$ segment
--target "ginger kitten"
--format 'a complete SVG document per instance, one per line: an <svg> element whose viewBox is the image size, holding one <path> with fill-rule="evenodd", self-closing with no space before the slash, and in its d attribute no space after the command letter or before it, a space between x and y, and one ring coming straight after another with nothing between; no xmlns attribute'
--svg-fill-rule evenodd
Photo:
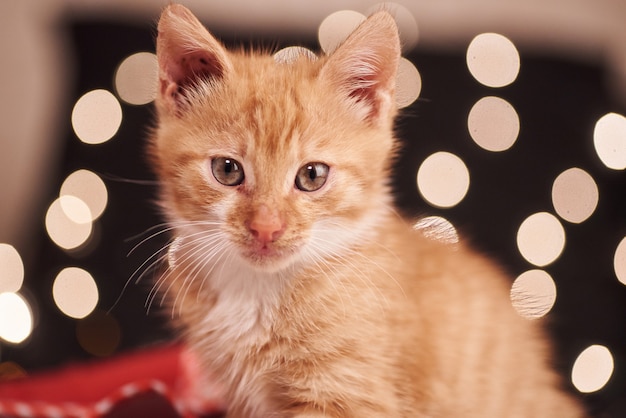
<svg viewBox="0 0 626 418"><path fill-rule="evenodd" d="M224 386L228 417L464 417L468 418L584 417L583 410L560 387L559 379L549 366L550 346L538 322L523 319L514 312L509 299L510 282L496 266L461 243L447 245L428 239L394 212L388 179L398 144L393 134L396 112L394 89L400 50L397 28L389 13L373 13L333 54L315 59L305 54L283 63L264 53L227 51L184 6L171 5L164 10L158 26L159 93L156 101L157 119L151 143L152 162L161 182L161 205L174 233L167 267L155 285L169 304L184 337L204 368Z"/></svg>

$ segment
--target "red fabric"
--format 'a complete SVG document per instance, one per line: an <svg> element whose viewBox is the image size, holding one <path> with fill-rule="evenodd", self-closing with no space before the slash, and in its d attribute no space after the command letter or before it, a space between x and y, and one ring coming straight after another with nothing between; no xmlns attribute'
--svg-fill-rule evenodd
<svg viewBox="0 0 626 418"><path fill-rule="evenodd" d="M192 356L183 347L174 345L143 350L92 363L69 365L61 369L0 383L0 417L98 417L107 416L124 402L127 404L147 393L157 394L168 401L180 416L189 417L203 416L219 412L222 408L219 398L219 389L207 382L200 382L198 369Z"/></svg>

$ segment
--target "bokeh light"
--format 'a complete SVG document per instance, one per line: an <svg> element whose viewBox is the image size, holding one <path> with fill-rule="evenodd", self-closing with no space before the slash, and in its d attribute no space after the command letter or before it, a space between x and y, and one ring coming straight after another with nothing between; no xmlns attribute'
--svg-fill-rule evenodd
<svg viewBox="0 0 626 418"><path fill-rule="evenodd" d="M614 266L614 270L617 277L620 282L626 285L626 237L624 237L618 245L616 249L613 262Z"/></svg>
<svg viewBox="0 0 626 418"><path fill-rule="evenodd" d="M515 46L509 39L502 35L494 33L484 33L475 37L470 43L467 50L466 60L469 71L476 80L487 87L503 87L514 82L518 75L520 68L520 56Z"/></svg>
<svg viewBox="0 0 626 418"><path fill-rule="evenodd" d="M572 223L581 223L590 217L596 209L599 198L599 194L598 187L594 179L585 171L579 168L572 168L563 172L555 179L552 189L552 200L556 213L565 220Z"/></svg>
<svg viewBox="0 0 626 418"><path fill-rule="evenodd" d="M464 162L457 156L448 152L438 152L427 157L418 169L417 178L417 184L419 192L427 202L436 207L447 208L457 205L465 196L469 188L470 181L469 172Z"/></svg>
<svg viewBox="0 0 626 418"><path fill-rule="evenodd" d="M81 268L73 267L69 267L62 270L57 276L54 281L52 291L54 300L58 308L67 316L78 319L84 318L94 310L98 302L99 296L97 285L91 274Z"/></svg>
<svg viewBox="0 0 626 418"><path fill-rule="evenodd" d="M8 343L18 344L24 341L31 334L33 327L33 316L30 307L25 299L17 293L11 292L0 293L0 338Z"/></svg>
<svg viewBox="0 0 626 418"><path fill-rule="evenodd" d="M453 224L448 220L439 216L430 216L419 219L414 225L414 229L421 231L425 237L437 241L448 244L454 244L459 242L459 239L457 231Z"/></svg>
<svg viewBox="0 0 626 418"><path fill-rule="evenodd" d="M318 29L318 38L320 46L326 54L331 54L366 18L362 13L350 10L342 10L331 14L323 20Z"/></svg>
<svg viewBox="0 0 626 418"><path fill-rule="evenodd" d="M556 300L557 290L553 279L548 273L542 270L536 269L527 271L518 276L511 287L510 298L513 306L520 315L528 319L536 319L545 316L552 308Z"/></svg>
<svg viewBox="0 0 626 418"><path fill-rule="evenodd" d="M400 108L407 107L417 100L421 91L422 85L421 77L415 65L407 59L403 57L400 58L396 83L396 105Z"/></svg>
<svg viewBox="0 0 626 418"><path fill-rule="evenodd" d="M121 339L121 330L119 322L111 315L99 309L95 309L90 315L79 321L76 325L76 333L78 342L85 351L95 356L102 357L108 356L113 354L119 346Z"/></svg>
<svg viewBox="0 0 626 418"><path fill-rule="evenodd" d="M12 245L4 243L0 243L0 293L9 292L15 292L19 291L23 283L24 277L24 267L23 262L19 253Z"/></svg>
<svg viewBox="0 0 626 418"><path fill-rule="evenodd" d="M118 95L124 102L135 105L143 105L149 103L155 99L158 76L158 67L156 55L149 52L139 52L129 56L121 62L116 71L114 79L115 81L115 88Z"/></svg>
<svg viewBox="0 0 626 418"><path fill-rule="evenodd" d="M595 392L603 388L608 382L613 374L614 366L613 356L607 347L600 345L593 345L588 347L580 353L575 362L572 369L571 378L574 385L580 392L585 393Z"/></svg>
<svg viewBox="0 0 626 418"><path fill-rule="evenodd" d="M108 192L105 184L98 175L88 170L82 169L74 172L68 176L61 186L60 193L61 197L66 196L73 196L79 199L86 204L89 210L89 221L93 221L100 217L106 207L108 199ZM77 222L75 218L69 215L67 208L67 199L61 199L63 209L70 218Z"/></svg>
<svg viewBox="0 0 626 418"><path fill-rule="evenodd" d="M545 266L553 262L559 257L563 250L565 245L565 230L557 218L552 214L545 212L540 212L530 216L523 221L518 230L517 237L517 246L522 256L530 263L540 267Z"/></svg>
<svg viewBox="0 0 626 418"><path fill-rule="evenodd" d="M66 250L70 250L75 249L85 244L91 236L92 230L92 222L82 222L91 219L91 214L87 205L83 202L82 204L78 203L81 200L73 196L64 196L56 199L50 206L46 214L45 221L46 229L49 236L56 245ZM60 203L63 198L64 204Z"/></svg>
<svg viewBox="0 0 626 418"><path fill-rule="evenodd" d="M292 63L296 61L302 57L309 59L310 61L314 61L318 59L317 55L309 49L303 47L297 46L291 46L282 49L276 52L273 56L274 60L278 63L288 64Z"/></svg>
<svg viewBox="0 0 626 418"><path fill-rule="evenodd" d="M409 51L417 45L419 36L419 30L417 22L410 10L401 4L393 2L382 2L373 7L368 10L368 15L380 10L388 11L394 19L397 25L401 43L402 51L405 52Z"/></svg>
<svg viewBox="0 0 626 418"><path fill-rule="evenodd" d="M479 146L486 150L496 152L504 151L510 148L517 140L520 130L520 122L518 114L511 104L502 98L490 96L484 97L476 102L470 111L468 117L468 129L471 137Z"/></svg>
<svg viewBox="0 0 626 418"><path fill-rule="evenodd" d="M599 119L595 125L593 137L595 149L601 161L609 168L616 170L624 170L626 167L626 118L622 115L614 113L608 113Z"/></svg>
<svg viewBox="0 0 626 418"><path fill-rule="evenodd" d="M78 138L83 142L89 144L99 144L107 141L113 137L117 132L121 124L122 118L122 110L119 102L112 93L103 89L97 89L86 93L78 99L72 111L71 120L74 131Z"/></svg>

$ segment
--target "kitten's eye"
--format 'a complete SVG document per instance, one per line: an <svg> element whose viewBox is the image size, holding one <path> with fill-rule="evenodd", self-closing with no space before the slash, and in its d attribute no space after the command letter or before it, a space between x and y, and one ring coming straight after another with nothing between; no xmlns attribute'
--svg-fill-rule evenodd
<svg viewBox="0 0 626 418"><path fill-rule="evenodd" d="M329 166L320 162L314 162L312 163L307 163L299 169L295 181L296 187L302 191L309 192L315 191L321 188L327 181L329 170Z"/></svg>
<svg viewBox="0 0 626 418"><path fill-rule="evenodd" d="M212 174L219 183L228 186L236 186L241 184L245 178L243 169L240 163L233 159L225 157L212 158L211 165Z"/></svg>

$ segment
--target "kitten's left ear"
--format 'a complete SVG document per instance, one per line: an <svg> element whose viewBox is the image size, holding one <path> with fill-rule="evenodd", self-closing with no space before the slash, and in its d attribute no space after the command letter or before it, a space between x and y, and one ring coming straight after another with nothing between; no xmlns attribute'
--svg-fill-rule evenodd
<svg viewBox="0 0 626 418"><path fill-rule="evenodd" d="M163 105L168 113L179 114L183 111L186 103L185 95L189 93L188 89L200 81L209 79L218 80L223 78L231 70L232 66L225 49L205 28L191 12L183 6L178 4L171 4L165 8L161 15L158 25L158 34L156 50L159 69L159 83L157 99L157 105Z"/></svg>
<svg viewBox="0 0 626 418"><path fill-rule="evenodd" d="M352 104L359 117L374 124L383 123L390 120L395 110L395 96L396 78L401 51L397 25L389 13L382 11L370 16L345 40L329 58L322 69L320 75L323 79L337 87Z"/></svg>

